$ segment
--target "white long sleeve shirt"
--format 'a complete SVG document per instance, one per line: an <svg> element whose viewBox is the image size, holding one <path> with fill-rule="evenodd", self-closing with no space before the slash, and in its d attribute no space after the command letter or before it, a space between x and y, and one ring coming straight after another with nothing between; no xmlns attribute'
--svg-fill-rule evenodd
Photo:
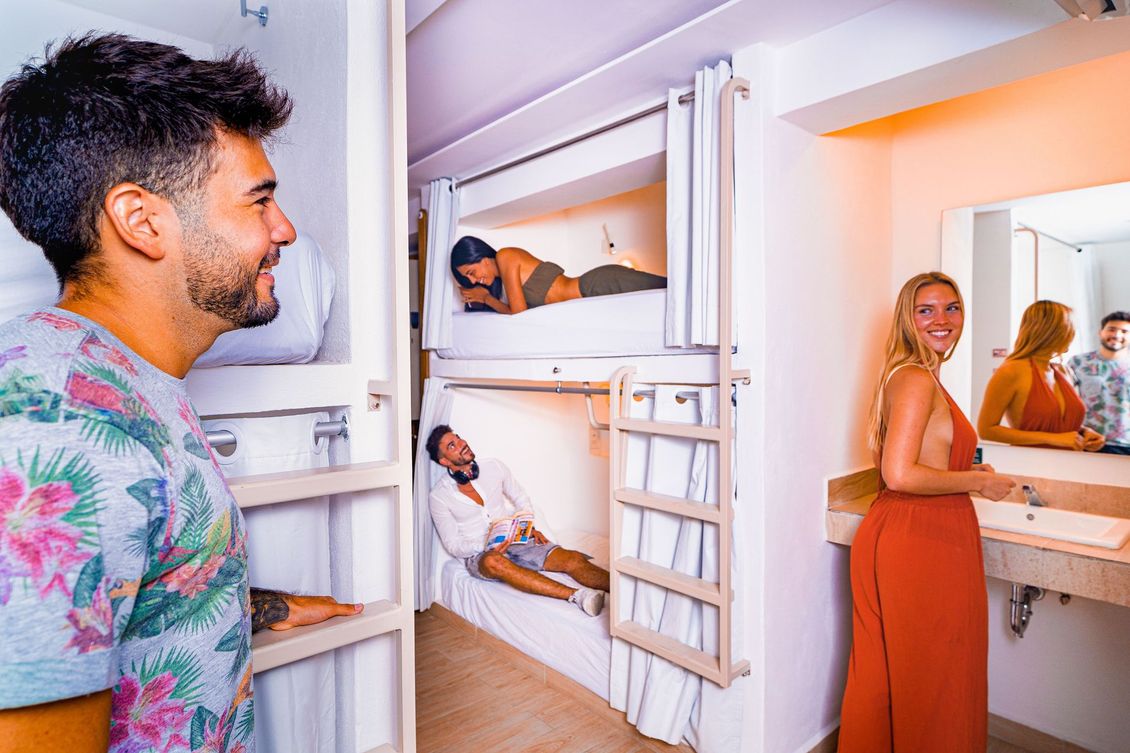
<svg viewBox="0 0 1130 753"><path fill-rule="evenodd" d="M445 474L430 491L429 505L434 525L446 550L454 557L466 558L483 551L491 520L508 517L524 511L536 512L527 494L502 462L494 459L479 460L479 477L470 483L485 503L481 506L461 492L453 479Z"/></svg>

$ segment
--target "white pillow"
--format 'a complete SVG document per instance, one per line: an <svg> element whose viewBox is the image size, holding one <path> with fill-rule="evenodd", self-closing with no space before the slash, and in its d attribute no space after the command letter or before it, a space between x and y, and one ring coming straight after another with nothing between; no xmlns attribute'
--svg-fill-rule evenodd
<svg viewBox="0 0 1130 753"><path fill-rule="evenodd" d="M230 365L302 363L312 361L320 347L334 292L335 276L316 241L300 232L294 243L282 249L279 264L274 268L275 292L280 304L280 311L275 320L266 326L239 330L223 334L194 364L194 368L206 368Z"/></svg>

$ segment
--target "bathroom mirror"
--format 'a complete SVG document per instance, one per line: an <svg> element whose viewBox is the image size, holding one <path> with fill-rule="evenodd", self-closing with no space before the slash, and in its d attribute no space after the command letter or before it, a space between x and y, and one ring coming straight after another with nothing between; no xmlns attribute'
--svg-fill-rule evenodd
<svg viewBox="0 0 1130 753"><path fill-rule="evenodd" d="M1112 311L1130 311L1130 182L1022 198L946 211L943 216L942 268L959 282L965 297L967 312L964 336L947 370L949 380L955 380L970 419L976 424L988 381L1013 348L1024 310L1037 299L1058 301L1072 308L1075 336L1063 361L1077 355L1092 354L1076 378L1083 381L1079 389L1087 410L1086 426L1111 426L1110 414L1126 409L1127 389L1119 387L1130 380L1130 360L1124 360L1130 344L1125 323L1104 330L1101 320ZM1130 434L1108 437L1112 444L1130 447ZM1095 457L1126 459L1130 456L1104 453Z"/></svg>

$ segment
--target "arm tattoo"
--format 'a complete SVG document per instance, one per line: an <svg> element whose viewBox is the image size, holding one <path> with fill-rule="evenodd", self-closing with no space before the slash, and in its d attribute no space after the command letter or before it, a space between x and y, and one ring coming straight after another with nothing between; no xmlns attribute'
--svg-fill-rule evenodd
<svg viewBox="0 0 1130 753"><path fill-rule="evenodd" d="M252 633L257 632L272 625L286 620L289 615L289 607L285 599L286 594L273 591L252 588L250 592Z"/></svg>

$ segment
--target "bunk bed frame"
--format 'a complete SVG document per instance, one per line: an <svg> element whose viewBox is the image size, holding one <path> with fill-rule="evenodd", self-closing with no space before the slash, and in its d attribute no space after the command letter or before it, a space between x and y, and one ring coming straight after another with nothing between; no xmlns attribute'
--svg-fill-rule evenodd
<svg viewBox="0 0 1130 753"><path fill-rule="evenodd" d="M721 396L728 396L735 382L749 383L750 374L733 368L733 347L724 345L716 353L648 356L516 359L444 359L433 353L423 354L422 373L461 381L449 387L610 395L610 551L611 557L610 634L727 688L737 677L749 672L749 661L734 659L732 648L733 587L731 581L732 535L734 492L733 467L734 424L731 399L719 399L719 426L704 426L629 418L625 413L625 400L638 393L633 386L638 374L640 383L717 386ZM718 505L626 488L627 434L633 432L689 438L717 443L719 450ZM624 511L627 506L663 511L719 527L719 583L711 582L621 554ZM702 651L634 622L620 619L621 576L642 580L719 608L717 654ZM733 332L733 292L730 277L733 255L734 192L733 95L750 98L750 82L734 77L723 87L721 114L721 221L719 275L719 336L729 343ZM561 383L598 382L609 380L608 392L589 388L563 388ZM514 386L515 382L557 382L557 387Z"/></svg>

